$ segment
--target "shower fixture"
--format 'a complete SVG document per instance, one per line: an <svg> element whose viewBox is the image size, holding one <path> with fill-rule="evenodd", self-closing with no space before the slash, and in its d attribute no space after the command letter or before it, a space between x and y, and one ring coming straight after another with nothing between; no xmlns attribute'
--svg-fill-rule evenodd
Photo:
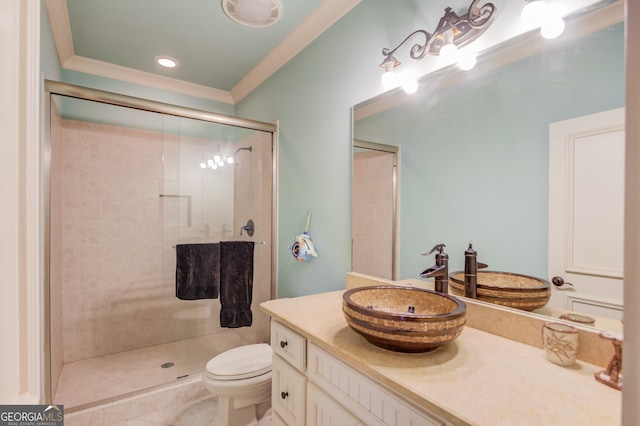
<svg viewBox="0 0 640 426"><path fill-rule="evenodd" d="M246 150L250 152L252 151L252 146L247 147L243 147L239 148L235 151L233 155L227 157L219 154L216 154L208 156L203 156L200 165L200 169L216 169L222 167L226 164L233 165L238 165L236 158L237 154L241 151Z"/></svg>

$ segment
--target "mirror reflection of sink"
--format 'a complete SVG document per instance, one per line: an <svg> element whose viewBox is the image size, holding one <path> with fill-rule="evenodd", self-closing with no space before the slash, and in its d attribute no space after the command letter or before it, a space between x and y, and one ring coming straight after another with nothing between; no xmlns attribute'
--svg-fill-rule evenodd
<svg viewBox="0 0 640 426"><path fill-rule="evenodd" d="M530 276L506 272L488 271L477 271L477 300L528 311L541 308L548 303L551 293L551 284L546 280ZM454 295L464 296L464 271L457 271L450 274L450 280L449 284L450 290Z"/></svg>
<svg viewBox="0 0 640 426"><path fill-rule="evenodd" d="M462 333L466 320L466 304L455 297L429 290L410 287L392 286L374 286L372 287L363 287L347 290L343 295L343 312L348 325L373 345L397 352L429 352L455 339Z"/></svg>

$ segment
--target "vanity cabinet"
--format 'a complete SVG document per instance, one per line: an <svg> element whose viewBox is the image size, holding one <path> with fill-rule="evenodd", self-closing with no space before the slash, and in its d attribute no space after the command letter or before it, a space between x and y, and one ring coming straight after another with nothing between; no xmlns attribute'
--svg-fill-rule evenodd
<svg viewBox="0 0 640 426"><path fill-rule="evenodd" d="M352 368L345 363L279 322L271 320L271 345L274 351L272 374L272 392L273 424L300 425L407 425L444 426L449 424L437 416L394 395L391 391Z"/></svg>
<svg viewBox="0 0 640 426"><path fill-rule="evenodd" d="M277 322L271 321L271 336L270 343L274 353L272 368L272 409L279 417L274 423L281 420L286 424L292 426L305 424L306 383L307 379L305 375L306 365L306 338Z"/></svg>

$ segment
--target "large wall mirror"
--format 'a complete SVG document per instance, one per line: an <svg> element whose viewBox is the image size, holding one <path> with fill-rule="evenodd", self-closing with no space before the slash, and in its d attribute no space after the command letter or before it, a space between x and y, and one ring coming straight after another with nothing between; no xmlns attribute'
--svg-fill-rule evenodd
<svg viewBox="0 0 640 426"><path fill-rule="evenodd" d="M623 2L608 2L567 16L567 28L562 37L549 41L531 31L485 51L472 71L460 71L452 66L423 76L416 94L407 95L396 89L354 106L354 139L401 147L400 164L401 176L397 248L399 280L418 278L421 271L433 264L433 256L421 256L438 243L444 243L449 257L449 272L464 268L464 251L472 240L480 262L487 263L491 270L520 273L550 280L549 271L549 228L555 213L550 211L550 195L555 185L549 179L550 129L551 124L624 108L625 99ZM599 274L587 273L594 283L583 297L599 303L589 314L605 317L596 326L602 328L619 328L622 305L622 276L613 277L612 283L602 284ZM549 306L566 309L567 297L579 294L575 287L553 288ZM621 269L622 242L615 248L603 240L602 256L618 257ZM610 220L605 207L594 227L606 229L599 235L609 234ZM597 166L585 172L598 180L598 173L610 175L610 168ZM606 154L595 163L603 166L611 163ZM610 180L619 192L624 180Z"/></svg>

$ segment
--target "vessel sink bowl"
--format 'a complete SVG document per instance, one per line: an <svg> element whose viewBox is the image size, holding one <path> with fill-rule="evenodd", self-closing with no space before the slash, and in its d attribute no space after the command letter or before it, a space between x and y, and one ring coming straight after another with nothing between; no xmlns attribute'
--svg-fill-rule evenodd
<svg viewBox="0 0 640 426"><path fill-rule="evenodd" d="M393 286L373 286L347 290L343 295L343 312L348 325L373 345L396 352L429 352L455 339L462 333L466 320L466 306L464 302L452 296L428 290L411 287Z"/></svg>
<svg viewBox="0 0 640 426"><path fill-rule="evenodd" d="M477 271L477 300L523 310L530 311L541 308L548 303L551 293L551 286L549 282L543 279L530 276L506 272L488 271ZM449 288L452 294L464 297L464 271L457 271L450 274Z"/></svg>

